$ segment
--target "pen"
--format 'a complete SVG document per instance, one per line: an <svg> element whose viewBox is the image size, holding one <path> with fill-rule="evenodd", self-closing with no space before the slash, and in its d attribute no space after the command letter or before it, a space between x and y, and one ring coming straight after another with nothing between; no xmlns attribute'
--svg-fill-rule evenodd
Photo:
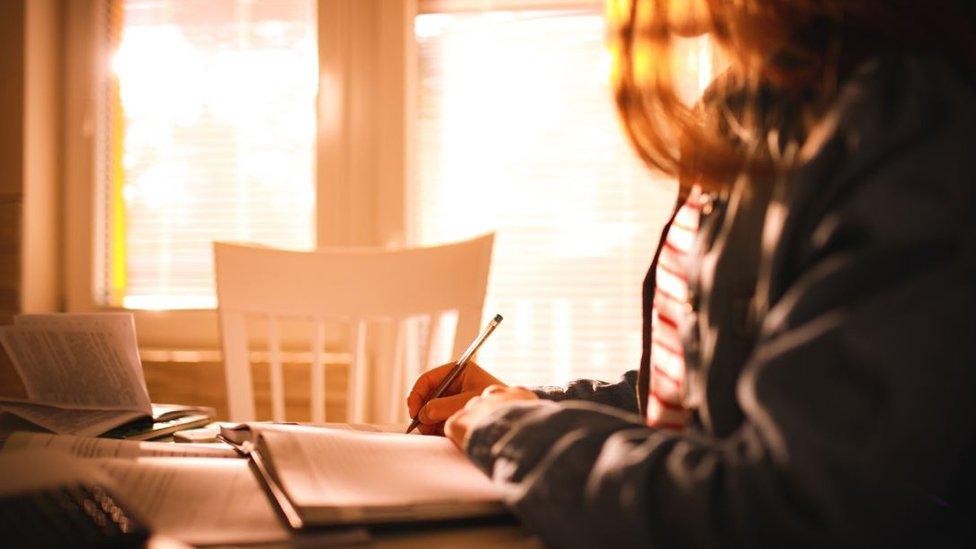
<svg viewBox="0 0 976 549"><path fill-rule="evenodd" d="M496 314L494 317L485 327L456 362L454 367L431 394L422 402L420 410L430 401L440 397L443 393L465 368L469 360L504 318L500 315ZM414 418L407 430L406 433L412 432L420 423L418 410L417 417Z"/></svg>

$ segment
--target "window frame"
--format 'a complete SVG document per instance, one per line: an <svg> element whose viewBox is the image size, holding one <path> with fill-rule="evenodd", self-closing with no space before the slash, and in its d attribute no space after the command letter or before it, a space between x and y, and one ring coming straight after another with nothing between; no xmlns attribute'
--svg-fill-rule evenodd
<svg viewBox="0 0 976 549"><path fill-rule="evenodd" d="M571 9L602 7L601 0L318 0L319 85L315 152L316 238L317 247L340 246L392 247L410 244L411 209L407 199L413 187L414 131L417 58L413 30L414 18L417 14L490 10ZM101 249L95 222L102 217L98 157L100 147L97 123L104 107L100 97L109 71L105 38L110 0L79 0L65 3L65 21L63 129L62 133L64 202L63 240L63 309L69 312L128 311L135 315L140 347L158 349L219 349L219 325L215 309L149 311L106 306L95 301L95 289L100 275L97 250ZM341 345L339 338L328 342Z"/></svg>
<svg viewBox="0 0 976 549"><path fill-rule="evenodd" d="M318 0L320 94L317 99L316 162L316 246L388 246L404 244L404 200L409 159L410 91L409 80L416 1L388 2L381 0ZM109 0L85 0L65 4L65 88L63 109L64 191L64 247L63 308L68 312L129 311L135 315L140 347L212 349L219 348L219 333L216 309L150 311L108 306L96 301L95 290L99 275L100 232L94 223L103 217L98 153L102 150L97 122L104 108L101 99L109 69L106 40ZM371 162L364 162L361 151L374 151ZM350 70L370 65L373 71Z"/></svg>

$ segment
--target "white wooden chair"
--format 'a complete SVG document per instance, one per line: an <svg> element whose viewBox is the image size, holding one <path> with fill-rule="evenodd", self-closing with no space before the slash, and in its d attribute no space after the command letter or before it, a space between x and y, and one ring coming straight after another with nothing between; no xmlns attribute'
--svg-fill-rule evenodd
<svg viewBox="0 0 976 549"><path fill-rule="evenodd" d="M310 252L296 252L249 245L214 243L216 283L230 420L237 421L256 420L249 350L248 318L255 316L266 318L272 420L285 421L284 387L281 356L281 321L304 320L314 323L311 348L311 421L325 422L325 370L324 355L326 324L349 323L351 359L347 403L347 422L365 421L367 342L367 326L372 333L377 320L396 327L393 349L374 354L392 356L392 364L370 363L370 372L379 391L375 398L389 399L384 412L367 419L374 421L403 421L406 417L404 395L423 366L429 368L450 358L436 355L431 349L448 347L436 337L450 331L444 317L456 311L457 321L451 346L456 357L480 331L494 236L490 234L470 240L441 246L387 251L356 249L326 249ZM408 333L416 318L429 318L425 349L419 349Z"/></svg>

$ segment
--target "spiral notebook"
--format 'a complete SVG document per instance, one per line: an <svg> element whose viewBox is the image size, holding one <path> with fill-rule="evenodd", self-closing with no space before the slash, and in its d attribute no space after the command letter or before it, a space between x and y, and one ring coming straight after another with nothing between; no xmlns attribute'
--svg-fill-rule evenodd
<svg viewBox="0 0 976 549"><path fill-rule="evenodd" d="M248 437L239 429L227 429L225 438L236 442L256 460L256 473L268 486L272 499L278 503L292 528L357 524L395 523L473 518L507 514L498 488L449 441L441 437L296 426L275 425L252 428ZM298 516L289 520L288 513L294 513Z"/></svg>

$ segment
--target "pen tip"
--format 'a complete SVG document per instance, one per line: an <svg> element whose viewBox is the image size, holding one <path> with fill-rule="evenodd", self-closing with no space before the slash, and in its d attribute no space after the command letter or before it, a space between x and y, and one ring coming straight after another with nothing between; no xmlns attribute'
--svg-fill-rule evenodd
<svg viewBox="0 0 976 549"><path fill-rule="evenodd" d="M499 322L501 322L503 319L502 315L498 314L496 314L494 318L494 321Z"/></svg>

